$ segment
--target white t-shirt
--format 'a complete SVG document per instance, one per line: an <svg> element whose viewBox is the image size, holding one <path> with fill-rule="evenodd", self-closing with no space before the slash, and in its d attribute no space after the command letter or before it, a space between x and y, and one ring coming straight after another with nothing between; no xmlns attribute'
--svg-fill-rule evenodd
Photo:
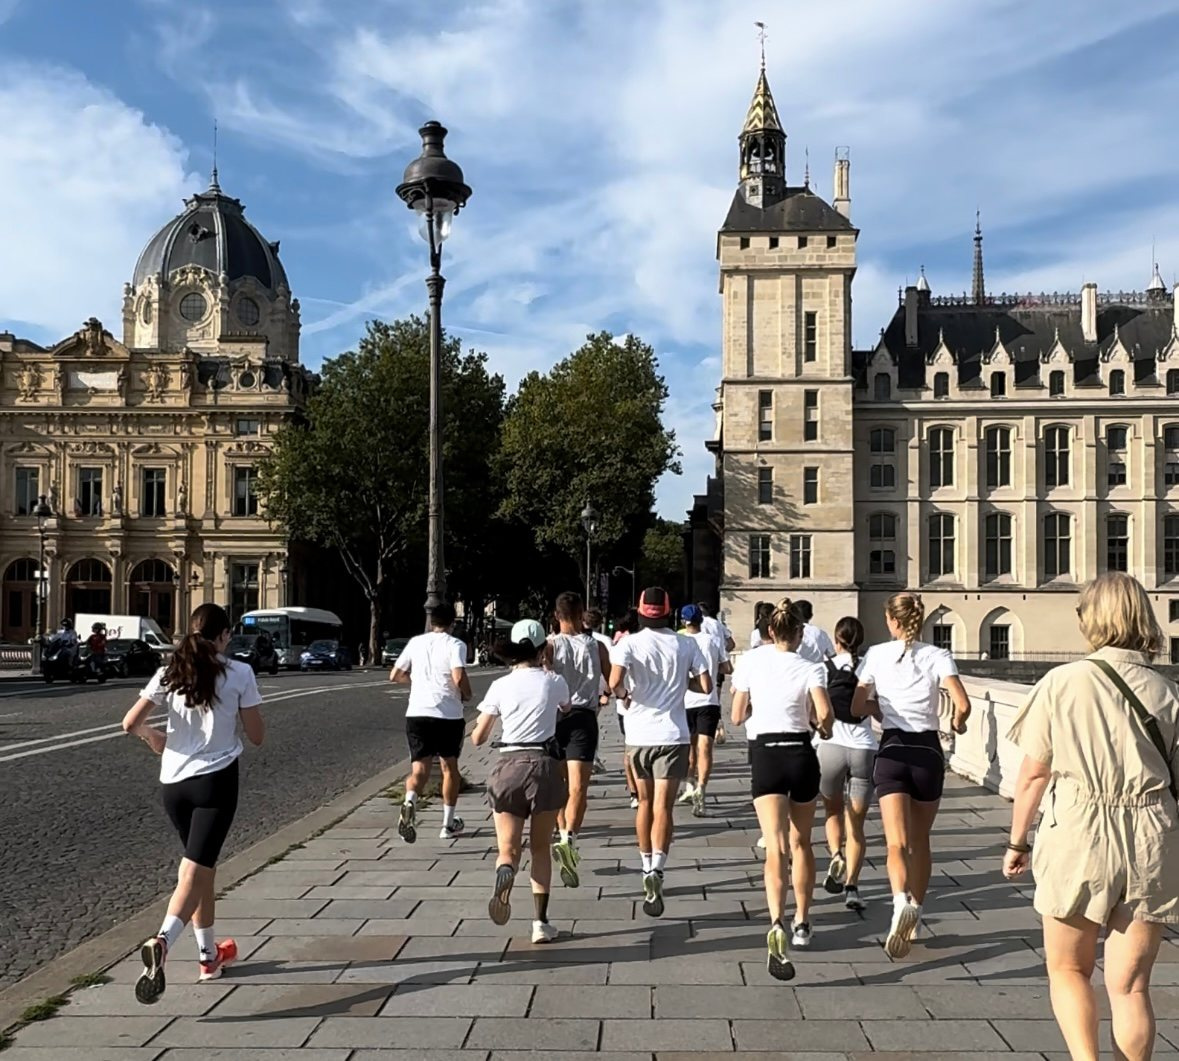
<svg viewBox="0 0 1179 1061"><path fill-rule="evenodd" d="M938 731L939 726L940 687L944 680L959 673L955 662L948 651L923 642L913 642L906 651L903 642L894 640L873 646L867 651L857 671L860 684L873 686L880 708L883 728L904 730L910 732Z"/></svg>
<svg viewBox="0 0 1179 1061"><path fill-rule="evenodd" d="M830 743L856 749L876 750L880 746L871 722L868 718L861 724L850 724L834 719ZM840 653L832 657L832 664L840 669L854 669L852 656L848 653ZM816 735L815 742L817 746L822 740Z"/></svg>
<svg viewBox="0 0 1179 1061"><path fill-rule="evenodd" d="M595 640L604 646L608 654L612 647L613 643L607 635L595 631L591 634ZM609 688L608 683L609 673L608 669L603 673L600 685L600 694L609 694Z"/></svg>
<svg viewBox="0 0 1179 1061"><path fill-rule="evenodd" d="M433 631L412 637L395 664L395 669L409 674L411 678L407 717L429 717L460 720L463 716L463 705L452 675L454 669L466 667L466 644L443 631Z"/></svg>
<svg viewBox="0 0 1179 1061"><path fill-rule="evenodd" d="M706 672L707 664L695 640L668 629L647 629L628 635L612 648L611 663L626 669L625 684L631 696L630 706L626 713L626 745L636 747L687 744L689 739L684 699L689 679Z"/></svg>
<svg viewBox="0 0 1179 1061"><path fill-rule="evenodd" d="M755 649L771 642L767 639L763 639L759 629L755 626L750 635L750 648Z"/></svg>
<svg viewBox="0 0 1179 1061"><path fill-rule="evenodd" d="M480 713L501 718L502 731L501 739L504 744L522 743L533 744L543 742L554 736L560 708L570 703L570 691L566 682L561 676L538 667L519 667L492 682L479 709Z"/></svg>
<svg viewBox="0 0 1179 1061"><path fill-rule="evenodd" d="M826 689L826 672L823 666L804 659L797 653L766 647L744 655L738 660L732 683L734 691L749 693L752 713L745 725L747 738L752 739L763 733L810 733L810 710L807 697L813 689Z"/></svg>
<svg viewBox="0 0 1179 1061"><path fill-rule="evenodd" d="M597 641L589 633L575 634L559 634L551 638L553 671L565 679L569 689L572 709L597 709L597 699L600 694L602 675Z"/></svg>
<svg viewBox="0 0 1179 1061"><path fill-rule="evenodd" d="M701 630L716 639L719 643L721 647L727 651L727 642L731 638L731 634L725 626L717 619L713 617L704 617L701 622Z"/></svg>
<svg viewBox="0 0 1179 1061"><path fill-rule="evenodd" d="M823 629L809 622L804 625L801 642L797 651L803 658L813 662L822 662L827 658L835 655L835 647L831 638Z"/></svg>
<svg viewBox="0 0 1179 1061"><path fill-rule="evenodd" d="M705 694L686 691L684 703L687 710L709 706L720 706L718 683L720 663L728 661L728 654L723 644L707 631L702 629L699 633L686 635L698 645L712 679L712 692Z"/></svg>
<svg viewBox="0 0 1179 1061"><path fill-rule="evenodd" d="M248 664L222 658L226 670L216 680L213 703L204 709L186 706L184 695L164 690L163 681L166 668L160 668L140 694L140 698L151 700L155 705L168 711L166 745L161 758L160 781L167 784L224 769L240 756L243 749L238 712L242 709L257 707L262 702L253 670Z"/></svg>

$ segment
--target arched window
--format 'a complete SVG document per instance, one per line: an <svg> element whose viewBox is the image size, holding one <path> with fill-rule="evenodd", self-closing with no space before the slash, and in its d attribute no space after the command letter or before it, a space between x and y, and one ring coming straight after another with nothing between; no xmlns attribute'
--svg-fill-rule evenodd
<svg viewBox="0 0 1179 1061"><path fill-rule="evenodd" d="M1011 428L996 426L987 429L985 439L986 483L988 490L1011 486Z"/></svg>
<svg viewBox="0 0 1179 1061"><path fill-rule="evenodd" d="M946 427L936 427L930 430L928 438L929 446L929 480L931 488L935 488L952 486L954 481L954 444L953 429Z"/></svg>
<svg viewBox="0 0 1179 1061"><path fill-rule="evenodd" d="M92 558L88 558L78 561L71 566L67 575L67 582L86 583L111 583L111 574L109 569L102 561Z"/></svg>
<svg viewBox="0 0 1179 1061"><path fill-rule="evenodd" d="M1045 433L1045 486L1052 487L1068 485L1070 478L1070 448L1069 429L1063 426L1048 427Z"/></svg>
<svg viewBox="0 0 1179 1061"><path fill-rule="evenodd" d="M171 584L173 579L173 569L167 562L157 559L147 559L138 564L132 572L129 581L136 583L166 583Z"/></svg>
<svg viewBox="0 0 1179 1061"><path fill-rule="evenodd" d="M36 582L37 561L30 558L21 558L11 562L4 573L3 580L7 582Z"/></svg>
<svg viewBox="0 0 1179 1061"><path fill-rule="evenodd" d="M929 577L934 579L953 575L955 570L955 524L954 515L947 513L934 513L928 519L928 555Z"/></svg>
<svg viewBox="0 0 1179 1061"><path fill-rule="evenodd" d="M990 513L985 517L984 528L985 550L985 573L987 578L995 578L1011 575L1013 570L1012 561L1012 517L1006 513Z"/></svg>
<svg viewBox="0 0 1179 1061"><path fill-rule="evenodd" d="M896 563L895 544L897 529L897 517L890 513L874 513L869 518L869 574L880 576L890 576L896 574Z"/></svg>
<svg viewBox="0 0 1179 1061"><path fill-rule="evenodd" d="M874 400L882 402L891 400L891 381L890 376L884 373L877 373L874 378Z"/></svg>
<svg viewBox="0 0 1179 1061"><path fill-rule="evenodd" d="M1044 574L1047 579L1071 574L1071 517L1065 513L1050 513L1044 517Z"/></svg>

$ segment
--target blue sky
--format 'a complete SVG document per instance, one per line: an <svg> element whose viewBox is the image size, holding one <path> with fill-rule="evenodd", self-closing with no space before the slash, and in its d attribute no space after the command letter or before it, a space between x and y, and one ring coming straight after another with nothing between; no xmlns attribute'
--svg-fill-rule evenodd
<svg viewBox="0 0 1179 1061"><path fill-rule="evenodd" d="M1168 283L1179 270L1179 145L1174 138L1173 101L1179 97L1179 2L1070 0L1066 19L1047 5L1001 0L793 3L775 0L459 0L437 5L395 0L0 0L0 193L7 208L0 264L0 326L41 342L56 341L95 313L117 332L121 292L143 244L209 176L214 116L220 121L220 181L268 238L281 240L283 261L303 308L303 358L311 365L355 344L366 319L423 310L424 249L394 191L406 162L418 153L418 124L436 117L449 127L448 151L463 167L475 194L447 246L445 325L491 358L511 384L531 368L546 368L598 329L637 333L656 347L672 392L668 413L684 451L684 475L659 484L660 512L679 518L710 469L711 403L719 369L720 303L716 293L715 235L736 185L736 141L758 70L754 20L768 22L768 74L789 139L788 174L797 183L809 148L812 183L829 198L834 147L851 147L853 220L862 230L853 310L856 344L869 346L894 310L897 289L925 266L935 293L968 289L974 210L982 209L990 290L1076 290L1087 279L1106 289L1141 288L1149 278L1152 241Z"/></svg>

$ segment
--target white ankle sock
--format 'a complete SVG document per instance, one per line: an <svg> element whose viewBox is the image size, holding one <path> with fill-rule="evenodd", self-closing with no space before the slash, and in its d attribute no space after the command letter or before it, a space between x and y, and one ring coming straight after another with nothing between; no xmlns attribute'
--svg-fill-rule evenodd
<svg viewBox="0 0 1179 1061"><path fill-rule="evenodd" d="M906 893L896 893L893 897L894 911L906 906L910 904L911 901L909 897Z"/></svg>
<svg viewBox="0 0 1179 1061"><path fill-rule="evenodd" d="M416 804L416 792L411 790L406 792L404 800L404 804Z"/></svg>
<svg viewBox="0 0 1179 1061"><path fill-rule="evenodd" d="M185 922L172 915L166 915L157 934L165 939L169 950L173 948L184 930Z"/></svg>
<svg viewBox="0 0 1179 1061"><path fill-rule="evenodd" d="M198 960L204 962L212 962L216 956L216 946L214 926L199 927L194 924L193 929L198 948Z"/></svg>
<svg viewBox="0 0 1179 1061"><path fill-rule="evenodd" d="M443 817L442 828L449 828L453 823L455 816L456 806L443 805Z"/></svg>
<svg viewBox="0 0 1179 1061"><path fill-rule="evenodd" d="M642 863L642 869L644 874L648 873L652 871L652 863L653 857L650 852L640 852Z"/></svg>
<svg viewBox="0 0 1179 1061"><path fill-rule="evenodd" d="M662 872L666 866L667 854L662 851L654 851L651 856L651 869L654 871Z"/></svg>

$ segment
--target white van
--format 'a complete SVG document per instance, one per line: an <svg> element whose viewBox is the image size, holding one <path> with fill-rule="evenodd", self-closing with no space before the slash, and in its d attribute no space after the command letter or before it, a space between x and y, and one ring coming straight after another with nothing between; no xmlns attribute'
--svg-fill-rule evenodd
<svg viewBox="0 0 1179 1061"><path fill-rule="evenodd" d="M153 619L139 616L128 615L78 614L75 618L75 627L82 642L90 635L94 623L105 624L107 640L143 640L152 648L163 653L173 652L174 646L171 640Z"/></svg>

